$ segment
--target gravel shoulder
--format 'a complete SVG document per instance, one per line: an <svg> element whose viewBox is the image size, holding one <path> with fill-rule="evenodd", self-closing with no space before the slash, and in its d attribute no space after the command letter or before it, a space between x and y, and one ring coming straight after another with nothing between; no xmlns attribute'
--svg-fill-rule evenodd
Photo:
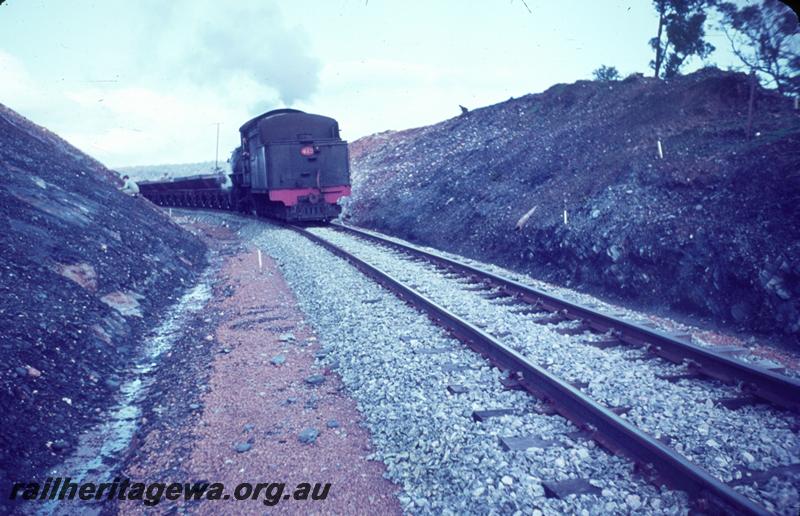
<svg viewBox="0 0 800 516"><path fill-rule="evenodd" d="M320 350L319 339L307 324L273 259L262 253L260 267L258 252L231 230L238 222L190 216L182 220L221 254L221 265L214 284L214 297L198 317L198 323L159 368L160 384L155 390L139 434L138 448L132 453L123 473L133 481L184 482L200 481L223 482L229 492L240 482L286 483L287 491L302 482L331 484L325 501L281 501L271 508L260 500L187 502L178 509L200 514L263 514L275 510L283 514L394 514L400 512L393 484L383 478L384 465L368 458L373 448L354 401L347 396L335 370L314 365ZM141 504L127 502L114 508L123 514L148 512ZM167 509L163 501L156 512Z"/></svg>

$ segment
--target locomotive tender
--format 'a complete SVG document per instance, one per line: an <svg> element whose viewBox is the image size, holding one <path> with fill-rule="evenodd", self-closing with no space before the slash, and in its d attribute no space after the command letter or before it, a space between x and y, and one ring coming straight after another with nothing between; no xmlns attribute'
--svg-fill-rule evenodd
<svg viewBox="0 0 800 516"><path fill-rule="evenodd" d="M230 160L232 172L229 179L223 174L210 174L155 181L144 181L139 184L142 195L158 205L226 209L268 216L289 221L328 221L339 215L341 208L337 203L339 199L350 194L349 156L347 142L340 138L338 122L332 118L291 109L280 109L267 112L248 121L240 129L241 145L234 150Z"/></svg>

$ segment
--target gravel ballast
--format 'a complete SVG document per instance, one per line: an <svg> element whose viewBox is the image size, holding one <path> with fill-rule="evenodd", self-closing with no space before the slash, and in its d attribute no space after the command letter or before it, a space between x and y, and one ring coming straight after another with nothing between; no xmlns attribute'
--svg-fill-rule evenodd
<svg viewBox="0 0 800 516"><path fill-rule="evenodd" d="M536 324L528 313L518 313L520 304L504 304L486 297L488 290L477 291L464 279L451 277L427 263L421 263L404 254L331 229L318 228L313 231L419 291L437 303L478 326L549 371L570 382L584 382L588 384L580 389L610 408L631 408L624 417L649 434L668 441L671 446L724 482L741 480L750 471L763 471L800 462L800 446L795 431L800 425L793 414L774 410L765 405L748 406L731 411L718 403L719 399L741 397L739 390L713 381L683 380L673 383L657 377L685 373L686 369L660 360L647 360L643 351L626 347L599 349L585 344L602 336L589 334L565 335L556 332L576 323L569 322L551 325ZM788 514L795 512L799 504L796 483L787 480L773 479L766 485L741 485L736 488L770 510Z"/></svg>

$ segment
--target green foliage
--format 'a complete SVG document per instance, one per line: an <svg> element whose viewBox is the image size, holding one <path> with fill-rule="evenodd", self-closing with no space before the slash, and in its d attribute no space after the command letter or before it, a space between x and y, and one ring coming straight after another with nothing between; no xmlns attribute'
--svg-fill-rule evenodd
<svg viewBox="0 0 800 516"><path fill-rule="evenodd" d="M650 63L657 77L668 78L677 75L687 58L694 56L705 58L714 50L713 46L705 41L705 23L707 18L706 9L714 4L716 0L653 0L654 6L659 14L659 23L657 35L649 41L656 53L655 60Z"/></svg>
<svg viewBox="0 0 800 516"><path fill-rule="evenodd" d="M615 66L611 66L602 65L593 71L592 74L595 81L612 81L619 80L621 76Z"/></svg>
<svg viewBox="0 0 800 516"><path fill-rule="evenodd" d="M717 7L722 15L721 27L730 41L734 54L749 68L768 78L780 92L800 94L800 32L797 15L787 6L777 0L764 0L760 3L747 4L741 7L729 2L722 3Z"/></svg>

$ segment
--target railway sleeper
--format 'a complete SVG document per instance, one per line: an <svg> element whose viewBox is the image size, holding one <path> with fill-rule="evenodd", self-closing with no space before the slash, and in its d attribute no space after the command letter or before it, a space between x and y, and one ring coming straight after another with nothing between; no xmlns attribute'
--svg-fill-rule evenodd
<svg viewBox="0 0 800 516"><path fill-rule="evenodd" d="M583 343L602 349L625 346L626 344L617 338L613 337L607 337L601 340L591 341L587 341Z"/></svg>
<svg viewBox="0 0 800 516"><path fill-rule="evenodd" d="M473 367L466 365L448 363L441 366L442 371L446 373L461 372L474 369Z"/></svg>
<svg viewBox="0 0 800 516"><path fill-rule="evenodd" d="M508 295L510 296L497 297L494 301L494 305L505 306L513 306L518 304L518 301L514 295Z"/></svg>
<svg viewBox="0 0 800 516"><path fill-rule="evenodd" d="M660 358L664 359L668 361L676 364L680 364L683 362L684 358L682 353L669 349L663 347L658 345L652 345L648 347L648 352Z"/></svg>
<svg viewBox="0 0 800 516"><path fill-rule="evenodd" d="M474 421L478 422L482 422L495 417L500 417L510 415L518 415L518 410L512 409L503 408L499 409L477 410L472 412L472 417Z"/></svg>
<svg viewBox="0 0 800 516"><path fill-rule="evenodd" d="M785 409L791 406L790 400L785 399L780 393L776 393L749 382L741 382L741 389L743 396L737 398L723 399L733 410L754 404L749 400L753 399L773 405L776 408L781 408ZM740 381L721 371L712 364L705 366L691 359L685 359L684 361L688 366L687 378L692 378L713 379L729 385L735 384Z"/></svg>
<svg viewBox="0 0 800 516"><path fill-rule="evenodd" d="M542 449L551 447L557 445L564 447L564 445L556 442L555 440L542 438L536 435L529 435L525 436L501 436L498 438L501 448L505 451L523 451L532 448Z"/></svg>
<svg viewBox="0 0 800 516"><path fill-rule="evenodd" d="M513 296L513 294L503 288L499 288L499 289L488 292L482 296L486 299L492 300L497 299L505 299Z"/></svg>
<svg viewBox="0 0 800 516"><path fill-rule="evenodd" d="M556 329L556 332L563 335L571 335L571 336L583 334L588 332L593 333L595 330L588 324L584 320L576 326L572 327L560 328Z"/></svg>
<svg viewBox="0 0 800 516"><path fill-rule="evenodd" d="M611 411L619 416L623 416L627 415L630 411L632 407L624 406L621 406L617 407L611 407L610 409Z"/></svg>
<svg viewBox="0 0 800 516"><path fill-rule="evenodd" d="M601 494L601 489L593 485L586 480L581 478L574 478L565 480L551 481L543 481L542 485L547 498L565 499L571 495L577 496L586 494L597 495Z"/></svg>
<svg viewBox="0 0 800 516"><path fill-rule="evenodd" d="M585 389L589 386L588 382L581 381L579 380L574 380L576 381L572 381L568 382L574 387L579 390L581 390Z"/></svg>
<svg viewBox="0 0 800 516"><path fill-rule="evenodd" d="M766 403L765 399L751 395L746 396L725 398L714 400L715 403L723 406L731 410L738 410L744 407L749 406Z"/></svg>
<svg viewBox="0 0 800 516"><path fill-rule="evenodd" d="M458 385L452 384L447 386L447 389L450 394L456 395L463 394L468 392L468 390L465 386L461 385Z"/></svg>
<svg viewBox="0 0 800 516"><path fill-rule="evenodd" d="M631 361L638 361L658 359L663 359L674 364L683 364L686 360L681 354L661 347L661 346L649 344L641 346L645 351L642 355L630 358Z"/></svg>
<svg viewBox="0 0 800 516"><path fill-rule="evenodd" d="M564 314L558 313L553 313L553 314L536 317L532 319L534 323L547 325L554 324L558 324L569 320Z"/></svg>
<svg viewBox="0 0 800 516"><path fill-rule="evenodd" d="M667 375L656 375L656 377L660 379L665 380L671 383L675 383L682 380L695 380L704 378L702 375L692 372L686 372L688 373L683 373Z"/></svg>
<svg viewBox="0 0 800 516"><path fill-rule="evenodd" d="M500 379L501 386L506 390L515 390L519 391L524 390L524 386L520 383L518 379L511 377L507 378Z"/></svg>
<svg viewBox="0 0 800 516"><path fill-rule="evenodd" d="M452 349L444 347L442 348L425 348L415 349L413 353L420 355L432 355L446 353L452 351Z"/></svg>
<svg viewBox="0 0 800 516"><path fill-rule="evenodd" d="M728 482L728 485L733 486L752 483L757 483L760 485L767 483L772 477L785 478L796 478L800 477L800 464L795 463L787 465L778 466L765 471L754 471L747 468L737 468L742 475L742 478L736 479Z"/></svg>
<svg viewBox="0 0 800 516"><path fill-rule="evenodd" d="M484 291L486 290L486 286L481 284L471 282L471 283L462 287L464 291L465 290L472 292L479 292Z"/></svg>
<svg viewBox="0 0 800 516"><path fill-rule="evenodd" d="M525 315L531 315L540 314L544 313L544 312L528 305L519 305L519 306L510 310L511 313Z"/></svg>
<svg viewBox="0 0 800 516"><path fill-rule="evenodd" d="M713 364L706 364L689 358L682 360L687 366L689 371L721 382L729 385L735 383L736 379L722 371Z"/></svg>

